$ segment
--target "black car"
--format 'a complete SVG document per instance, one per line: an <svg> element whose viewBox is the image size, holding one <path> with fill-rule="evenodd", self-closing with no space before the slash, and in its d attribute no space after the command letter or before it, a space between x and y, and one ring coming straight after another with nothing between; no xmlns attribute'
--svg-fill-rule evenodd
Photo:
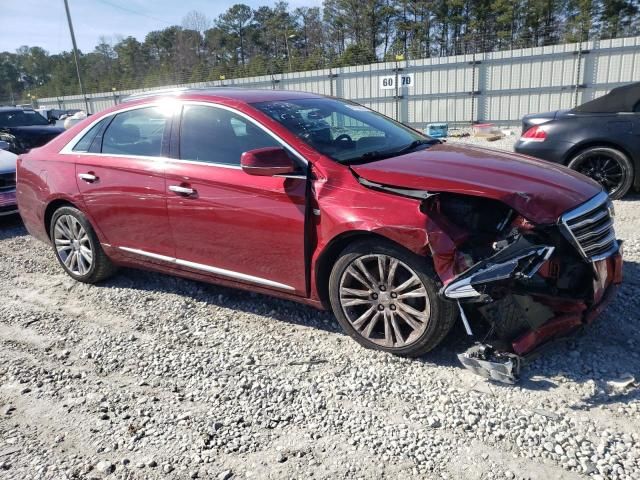
<svg viewBox="0 0 640 480"><path fill-rule="evenodd" d="M64 128L52 126L49 121L37 112L31 109L25 109L17 107L0 107L0 140L9 143L9 148L8 150L16 154L21 154L26 152L33 148L38 147L43 145L64 131Z"/></svg>
<svg viewBox="0 0 640 480"><path fill-rule="evenodd" d="M563 164L594 179L604 187L612 199L618 199L625 195L631 187L640 188L640 82L613 89L607 94L570 110L560 110L552 112L526 115L522 120L523 132L515 147L516 152Z"/></svg>

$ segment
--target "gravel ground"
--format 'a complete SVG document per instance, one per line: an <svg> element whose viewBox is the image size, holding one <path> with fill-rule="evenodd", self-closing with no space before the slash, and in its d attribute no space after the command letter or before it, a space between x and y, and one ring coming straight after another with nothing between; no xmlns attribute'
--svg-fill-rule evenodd
<svg viewBox="0 0 640 480"><path fill-rule="evenodd" d="M146 272L125 269L98 287L77 283L62 273L49 247L28 236L18 217L0 219L0 479L105 478L301 478L477 479L600 478L640 479L640 393L637 382L626 386L615 383L628 373L640 379L640 196L616 202L618 235L625 240L626 280L615 303L584 333L553 347L526 369L521 383L515 386L491 384L459 366L454 354L467 346L462 328L458 324L439 349L421 359L409 360L363 349L342 333L331 315L289 302Z"/></svg>
<svg viewBox="0 0 640 480"><path fill-rule="evenodd" d="M497 128L513 133L510 135L506 135L502 138L494 141L487 141L487 139L483 137L475 137L471 136L459 138L451 137L447 138L447 142L454 143L473 144L489 148L501 149L511 151L513 151L513 147L516 141L519 137L521 133L521 128L517 127L512 127L500 126ZM448 132L451 133L455 132L458 133L464 132L465 133L471 133L471 129L467 128L461 128L459 129L453 129Z"/></svg>

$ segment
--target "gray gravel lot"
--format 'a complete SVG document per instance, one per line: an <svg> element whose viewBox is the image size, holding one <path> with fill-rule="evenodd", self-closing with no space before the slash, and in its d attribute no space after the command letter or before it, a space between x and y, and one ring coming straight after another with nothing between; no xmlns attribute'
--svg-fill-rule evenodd
<svg viewBox="0 0 640 480"><path fill-rule="evenodd" d="M301 478L477 479L600 478L640 479L640 393L637 382L627 386L612 384L629 373L640 380L640 196L616 202L618 235L625 240L625 282L615 302L593 326L568 342L555 345L525 370L523 380L517 386L493 385L459 366L454 354L467 346L463 329L458 324L440 349L421 359L409 360L363 349L342 333L331 315L289 302L147 272L124 269L114 278L98 286L78 284L61 272L49 247L28 236L17 216L0 220L0 478L16 479L117 478Z"/></svg>

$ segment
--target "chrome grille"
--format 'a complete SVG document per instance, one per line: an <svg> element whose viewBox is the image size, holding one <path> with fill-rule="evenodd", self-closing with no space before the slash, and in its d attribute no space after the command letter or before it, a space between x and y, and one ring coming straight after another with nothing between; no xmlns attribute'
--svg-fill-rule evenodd
<svg viewBox="0 0 640 480"><path fill-rule="evenodd" d="M586 260L593 261L605 258L619 249L615 234L613 218L610 211L609 199L604 191L575 209L564 214L561 218L561 223L566 235Z"/></svg>
<svg viewBox="0 0 640 480"><path fill-rule="evenodd" d="M11 172L13 173L8 173L0 174L0 192L4 192L14 190L16 186L16 176L15 172Z"/></svg>

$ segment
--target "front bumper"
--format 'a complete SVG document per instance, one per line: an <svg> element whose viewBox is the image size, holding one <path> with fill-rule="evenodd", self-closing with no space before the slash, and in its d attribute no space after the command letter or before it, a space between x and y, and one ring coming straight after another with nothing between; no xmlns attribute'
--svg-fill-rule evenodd
<svg viewBox="0 0 640 480"><path fill-rule="evenodd" d="M514 352L519 355L528 355L551 340L563 337L583 326L592 323L604 310L611 301L615 298L615 294L619 285L622 281L623 271L623 262L622 249L621 246L617 253L607 258L593 263L595 276L593 284L594 297L590 307L581 302L570 308L575 311L564 312L549 320L538 328L527 332L514 340L511 344Z"/></svg>
<svg viewBox="0 0 640 480"><path fill-rule="evenodd" d="M16 190L10 190L12 191L0 192L0 216L8 215L13 214L18 212L16 197Z"/></svg>
<svg viewBox="0 0 640 480"><path fill-rule="evenodd" d="M566 337L595 320L613 300L623 276L623 265L622 244L621 241L617 252L606 258L592 263L594 276L592 288L593 295L590 300L570 301L563 299L550 297L537 299L554 311L555 315L536 328L529 330L512 340L509 347L497 348L491 344L477 343L457 356L459 361L468 369L481 376L504 383L513 384L519 380L521 367L547 345Z"/></svg>

